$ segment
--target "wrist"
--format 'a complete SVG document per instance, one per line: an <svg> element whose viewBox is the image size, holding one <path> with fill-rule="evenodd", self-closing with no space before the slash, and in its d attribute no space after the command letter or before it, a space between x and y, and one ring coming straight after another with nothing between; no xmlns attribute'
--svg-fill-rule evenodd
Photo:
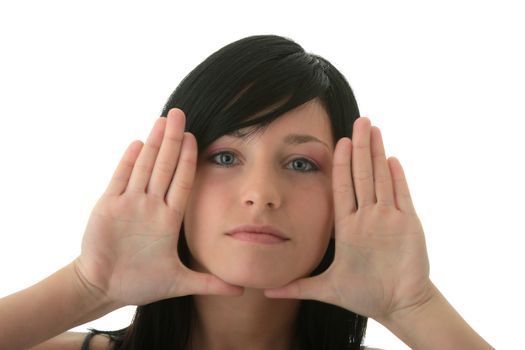
<svg viewBox="0 0 525 350"><path fill-rule="evenodd" d="M485 349L494 349L482 338L476 333L448 302L438 289L431 283L427 298L420 303L411 307L394 312L388 316L375 319L380 323L387 328L412 349L423 349L427 350L438 349L474 349L478 350Z"/></svg>
<svg viewBox="0 0 525 350"><path fill-rule="evenodd" d="M84 323L100 317L121 307L126 306L110 299L106 293L88 281L82 273L79 267L79 259L77 258L66 267L70 275L78 295L78 297L87 312L84 317L82 317Z"/></svg>
<svg viewBox="0 0 525 350"><path fill-rule="evenodd" d="M431 308L440 303L440 298L442 295L432 282L429 282L417 303L413 303L404 308L395 310L389 314L375 318L376 321L388 328L396 328L403 325L416 322L426 314L429 308Z"/></svg>

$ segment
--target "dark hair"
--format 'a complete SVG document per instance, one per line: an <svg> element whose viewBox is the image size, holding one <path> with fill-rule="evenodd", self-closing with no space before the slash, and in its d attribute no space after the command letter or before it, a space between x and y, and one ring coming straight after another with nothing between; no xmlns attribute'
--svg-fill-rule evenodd
<svg viewBox="0 0 525 350"><path fill-rule="evenodd" d="M178 107L186 113L186 130L195 134L200 152L220 136L245 127L252 127L254 131L263 128L284 113L315 98L319 99L330 116L334 142L345 136L351 137L353 123L359 116L359 110L353 93L346 79L331 63L319 56L305 52L303 48L290 39L273 35L261 35L244 38L227 45L210 56L185 77L169 98L162 111L162 116L166 116L170 108ZM129 327L116 331L93 331L111 336L115 349L124 350L153 349L188 349L193 321L193 296L183 296L159 301L138 307L132 323ZM366 329L367 318L333 305L311 300L302 300L296 327L301 349L360 349ZM328 268L334 257L334 242L332 238L321 262L311 275L316 275ZM181 228L178 249L182 262L188 265L189 253L183 228Z"/></svg>

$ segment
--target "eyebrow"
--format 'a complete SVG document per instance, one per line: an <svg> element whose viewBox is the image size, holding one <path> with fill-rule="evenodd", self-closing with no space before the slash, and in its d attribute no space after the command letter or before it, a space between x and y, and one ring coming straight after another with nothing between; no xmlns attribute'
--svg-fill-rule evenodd
<svg viewBox="0 0 525 350"><path fill-rule="evenodd" d="M295 145L310 142L315 142L320 143L329 149L328 145L324 142L317 138L311 135L307 134L289 134L282 140L286 144ZM241 138L246 137L248 133L240 131L241 130L236 130L226 135L237 138Z"/></svg>
<svg viewBox="0 0 525 350"><path fill-rule="evenodd" d="M315 142L320 143L329 148L327 144L326 143L311 135L305 134L289 134L284 138L283 142L287 144L300 144L310 142Z"/></svg>

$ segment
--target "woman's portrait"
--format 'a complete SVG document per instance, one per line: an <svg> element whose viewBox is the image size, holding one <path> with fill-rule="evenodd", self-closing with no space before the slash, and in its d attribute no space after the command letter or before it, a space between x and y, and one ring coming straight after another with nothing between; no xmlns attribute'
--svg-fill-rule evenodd
<svg viewBox="0 0 525 350"><path fill-rule="evenodd" d="M357 3L265 4L228 4L38 3L0 5L3 52L0 62L0 102L1 207L0 263L3 277L0 289L0 349L88 349L121 350L154 349L200 350L471 349L520 348L519 318L523 311L520 236L524 232L519 217L524 191L520 152L525 146L519 131L525 112L520 96L523 80L522 23L517 6L509 2L486 4Z"/></svg>

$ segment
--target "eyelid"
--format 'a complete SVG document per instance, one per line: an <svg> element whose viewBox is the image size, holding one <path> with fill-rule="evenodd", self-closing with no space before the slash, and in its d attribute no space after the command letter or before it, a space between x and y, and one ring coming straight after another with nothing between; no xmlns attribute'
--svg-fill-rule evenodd
<svg viewBox="0 0 525 350"><path fill-rule="evenodd" d="M321 170L321 167L317 163L317 162L303 155L291 155L285 163L287 169L298 172L305 173L317 171ZM237 164L240 158L235 151L228 149L223 149L221 150L217 150L212 152L207 156L207 160L219 166L224 167L232 167L239 164ZM297 160L303 161L309 164L312 169L306 170L297 170L291 169L287 166ZM233 156L235 161L234 164L222 164L216 161L215 162L215 158L220 155L225 153Z"/></svg>
<svg viewBox="0 0 525 350"><path fill-rule="evenodd" d="M298 160L304 161L308 163L312 168L313 169L303 171L297 170L297 171L305 173L309 172L318 171L321 169L319 165L315 161L304 156L298 156L290 159L286 164L290 164L295 161Z"/></svg>
<svg viewBox="0 0 525 350"><path fill-rule="evenodd" d="M236 165L235 163L226 165L220 163L216 161L215 160L216 157L222 154L229 154L233 155L235 161L239 159L238 155L234 151L230 150L226 150L224 149L222 150L218 150L213 152L207 156L207 160L219 166L224 167L232 167Z"/></svg>

